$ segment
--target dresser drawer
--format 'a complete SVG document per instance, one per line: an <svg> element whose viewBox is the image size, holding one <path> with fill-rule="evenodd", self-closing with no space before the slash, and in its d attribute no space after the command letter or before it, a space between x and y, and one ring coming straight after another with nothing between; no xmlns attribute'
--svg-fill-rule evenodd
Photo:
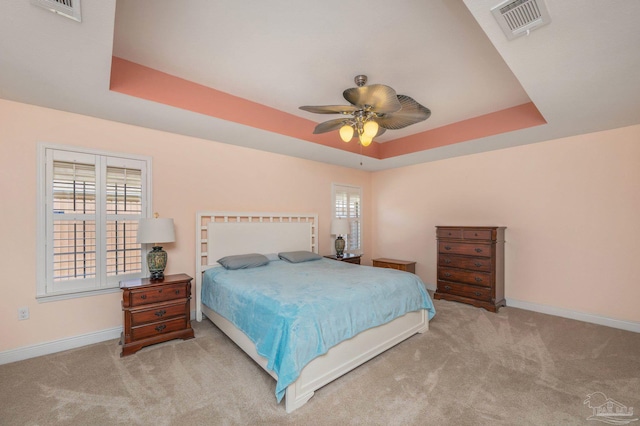
<svg viewBox="0 0 640 426"><path fill-rule="evenodd" d="M132 328L132 339L137 340L157 336L174 331L182 330L186 328L187 324L185 316L171 320L164 321L142 326Z"/></svg>
<svg viewBox="0 0 640 426"><path fill-rule="evenodd" d="M437 237L440 238L449 238L460 239L463 237L463 233L461 228L445 228L439 227L436 232Z"/></svg>
<svg viewBox="0 0 640 426"><path fill-rule="evenodd" d="M461 269L445 268L438 268L438 279L442 280L453 281L486 287L491 287L491 274L489 273L472 271L459 270Z"/></svg>
<svg viewBox="0 0 640 426"><path fill-rule="evenodd" d="M136 326L182 316L184 317L189 307L189 302L183 303L170 305L158 306L154 308L137 311L131 313L131 325Z"/></svg>
<svg viewBox="0 0 640 426"><path fill-rule="evenodd" d="M472 243L465 243L445 241L438 241L438 249L440 253L456 254L477 256L486 257L491 257L492 253L492 244Z"/></svg>
<svg viewBox="0 0 640 426"><path fill-rule="evenodd" d="M461 296L478 300L491 301L491 288L472 286L473 285L460 284L438 280L437 287L438 292Z"/></svg>
<svg viewBox="0 0 640 426"><path fill-rule="evenodd" d="M438 265L441 266L472 270L486 272L491 272L492 268L492 263L490 258L462 256L440 253L438 260Z"/></svg>
<svg viewBox="0 0 640 426"><path fill-rule="evenodd" d="M488 229L464 229L462 233L464 239L475 240L492 240L492 231Z"/></svg>
<svg viewBox="0 0 640 426"><path fill-rule="evenodd" d="M187 297L187 283L175 284L148 288L137 290L132 290L130 294L130 306L137 306L154 303L178 299Z"/></svg>

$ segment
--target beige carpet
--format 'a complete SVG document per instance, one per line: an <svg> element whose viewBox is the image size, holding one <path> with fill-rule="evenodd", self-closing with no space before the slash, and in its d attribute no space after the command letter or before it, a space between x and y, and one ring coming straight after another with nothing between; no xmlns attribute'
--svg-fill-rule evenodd
<svg viewBox="0 0 640 426"><path fill-rule="evenodd" d="M114 424L167 425L233 425L238 424L355 425L565 425L606 424L589 418L594 410L584 403L590 393L599 392L623 405L640 411L640 335L619 330L512 308L504 308L497 314L453 302L435 301L438 312L428 333L415 336L319 390L306 406L287 416L283 404L277 405L274 394L275 382L209 322L194 323L196 338L188 341L174 341L146 348L131 357L119 358L120 349L116 340L47 356L0 366L0 425L110 425Z"/></svg>

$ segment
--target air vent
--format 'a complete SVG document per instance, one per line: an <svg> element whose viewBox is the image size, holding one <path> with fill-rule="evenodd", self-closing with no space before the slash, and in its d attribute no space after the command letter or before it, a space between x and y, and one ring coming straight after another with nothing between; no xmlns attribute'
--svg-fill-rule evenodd
<svg viewBox="0 0 640 426"><path fill-rule="evenodd" d="M491 11L498 23L509 40L527 34L532 30L551 22L550 16L543 0L511 0L493 7Z"/></svg>
<svg viewBox="0 0 640 426"><path fill-rule="evenodd" d="M81 17L80 0L31 0L31 3L79 22L81 22Z"/></svg>

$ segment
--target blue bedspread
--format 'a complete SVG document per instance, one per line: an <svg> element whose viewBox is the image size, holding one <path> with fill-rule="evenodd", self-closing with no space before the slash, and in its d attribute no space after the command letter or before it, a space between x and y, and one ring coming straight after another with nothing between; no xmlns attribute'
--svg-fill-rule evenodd
<svg viewBox="0 0 640 426"><path fill-rule="evenodd" d="M427 309L430 320L435 314L433 304L420 278L414 274L388 269L361 266L327 259L294 264L278 260L257 268L230 270L218 267L207 270L204 275L202 293L203 303L224 317L245 333L256 345L257 352L268 360L267 368L277 373L276 397L279 403L285 393L287 386L295 381L306 364L335 345L367 329L383 324L412 311Z"/></svg>

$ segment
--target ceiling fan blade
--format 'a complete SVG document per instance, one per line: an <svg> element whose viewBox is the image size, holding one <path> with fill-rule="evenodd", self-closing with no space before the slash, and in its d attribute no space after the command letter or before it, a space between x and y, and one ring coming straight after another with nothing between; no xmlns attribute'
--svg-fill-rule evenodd
<svg viewBox="0 0 640 426"><path fill-rule="evenodd" d="M315 128L313 133L316 134L324 133L339 129L345 124L349 122L349 119L343 118L331 120L318 124Z"/></svg>
<svg viewBox="0 0 640 426"><path fill-rule="evenodd" d="M372 85L346 89L343 93L344 98L359 109L363 109L368 105L371 111L378 113L391 113L399 110L402 108L395 90L385 85L376 84Z"/></svg>
<svg viewBox="0 0 640 426"><path fill-rule="evenodd" d="M378 130L378 132L377 132L375 137L377 137L385 133L386 131L386 129L380 126Z"/></svg>
<svg viewBox="0 0 640 426"><path fill-rule="evenodd" d="M299 109L314 113L325 114L332 114L337 113L348 114L352 113L358 109L352 105L327 105L325 106L303 106L299 107Z"/></svg>
<svg viewBox="0 0 640 426"><path fill-rule="evenodd" d="M410 97L405 95L398 95L397 98L402 107L399 111L386 114L375 119L376 122L382 127L394 130L401 129L408 126L425 120L430 117L432 111L418 103Z"/></svg>

